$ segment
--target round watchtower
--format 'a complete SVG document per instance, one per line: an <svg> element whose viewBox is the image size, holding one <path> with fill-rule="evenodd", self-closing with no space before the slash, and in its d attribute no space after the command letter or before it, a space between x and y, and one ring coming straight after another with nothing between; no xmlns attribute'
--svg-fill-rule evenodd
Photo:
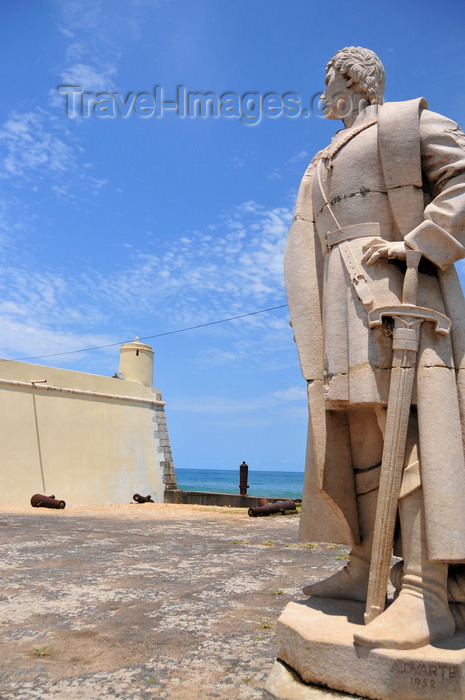
<svg viewBox="0 0 465 700"><path fill-rule="evenodd" d="M137 337L134 342L124 343L120 349L120 358L118 374L122 375L125 380L138 382L149 387L153 387L153 361L154 353L152 347L144 343L140 343Z"/></svg>

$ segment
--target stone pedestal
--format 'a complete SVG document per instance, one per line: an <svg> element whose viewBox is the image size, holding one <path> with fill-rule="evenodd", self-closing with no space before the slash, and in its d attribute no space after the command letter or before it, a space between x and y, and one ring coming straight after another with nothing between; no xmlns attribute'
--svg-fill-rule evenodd
<svg viewBox="0 0 465 700"><path fill-rule="evenodd" d="M377 700L463 700L465 696L465 631L460 632L453 637L418 649L408 650L369 649L353 644L353 633L363 622L364 605L356 602L310 598L306 603L289 603L278 620L277 631L277 658L296 672L299 678L295 677L278 663L267 681L264 697L282 700L316 698L313 686L320 686Z"/></svg>

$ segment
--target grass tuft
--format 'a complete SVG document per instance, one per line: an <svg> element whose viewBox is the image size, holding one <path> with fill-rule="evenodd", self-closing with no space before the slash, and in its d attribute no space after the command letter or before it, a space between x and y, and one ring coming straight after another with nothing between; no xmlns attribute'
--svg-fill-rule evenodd
<svg viewBox="0 0 465 700"><path fill-rule="evenodd" d="M37 656L39 657L48 656L52 654L53 649L52 647L44 646L36 646L32 647L32 653Z"/></svg>
<svg viewBox="0 0 465 700"><path fill-rule="evenodd" d="M272 629L272 624L268 622L264 621L261 621L258 629Z"/></svg>
<svg viewBox="0 0 465 700"><path fill-rule="evenodd" d="M230 541L231 546L232 545L249 545L250 543L249 541L243 540L234 540Z"/></svg>
<svg viewBox="0 0 465 700"><path fill-rule="evenodd" d="M349 554L342 552L335 557L336 560L349 560L350 558Z"/></svg>

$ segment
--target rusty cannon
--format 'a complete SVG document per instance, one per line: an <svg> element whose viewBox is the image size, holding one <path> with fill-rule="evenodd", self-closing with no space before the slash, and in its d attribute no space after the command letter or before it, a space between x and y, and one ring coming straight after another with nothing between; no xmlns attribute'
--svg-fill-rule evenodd
<svg viewBox="0 0 465 700"><path fill-rule="evenodd" d="M64 509L66 505L65 501L56 499L55 495L47 496L40 494L34 494L31 498L31 505L34 507L42 507L58 509Z"/></svg>
<svg viewBox="0 0 465 700"><path fill-rule="evenodd" d="M137 493L133 495L133 499L138 503L144 503L148 502L151 503L155 503L152 499L150 493L149 495L145 497Z"/></svg>
<svg viewBox="0 0 465 700"><path fill-rule="evenodd" d="M252 507L248 509L248 515L251 517L266 516L277 513L283 513L287 510L296 510L296 503L292 500L282 500L274 503L264 505L256 507Z"/></svg>

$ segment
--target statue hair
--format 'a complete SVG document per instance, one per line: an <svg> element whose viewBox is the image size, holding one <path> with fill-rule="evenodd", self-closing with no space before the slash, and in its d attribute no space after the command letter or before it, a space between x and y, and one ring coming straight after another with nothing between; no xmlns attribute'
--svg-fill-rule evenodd
<svg viewBox="0 0 465 700"><path fill-rule="evenodd" d="M326 67L326 73L332 67L340 72L345 76L352 78L358 89L365 93L367 100L370 104L382 104L385 85L385 71L382 63L378 56L372 51L365 48L352 46L341 49L335 55L328 63Z"/></svg>

